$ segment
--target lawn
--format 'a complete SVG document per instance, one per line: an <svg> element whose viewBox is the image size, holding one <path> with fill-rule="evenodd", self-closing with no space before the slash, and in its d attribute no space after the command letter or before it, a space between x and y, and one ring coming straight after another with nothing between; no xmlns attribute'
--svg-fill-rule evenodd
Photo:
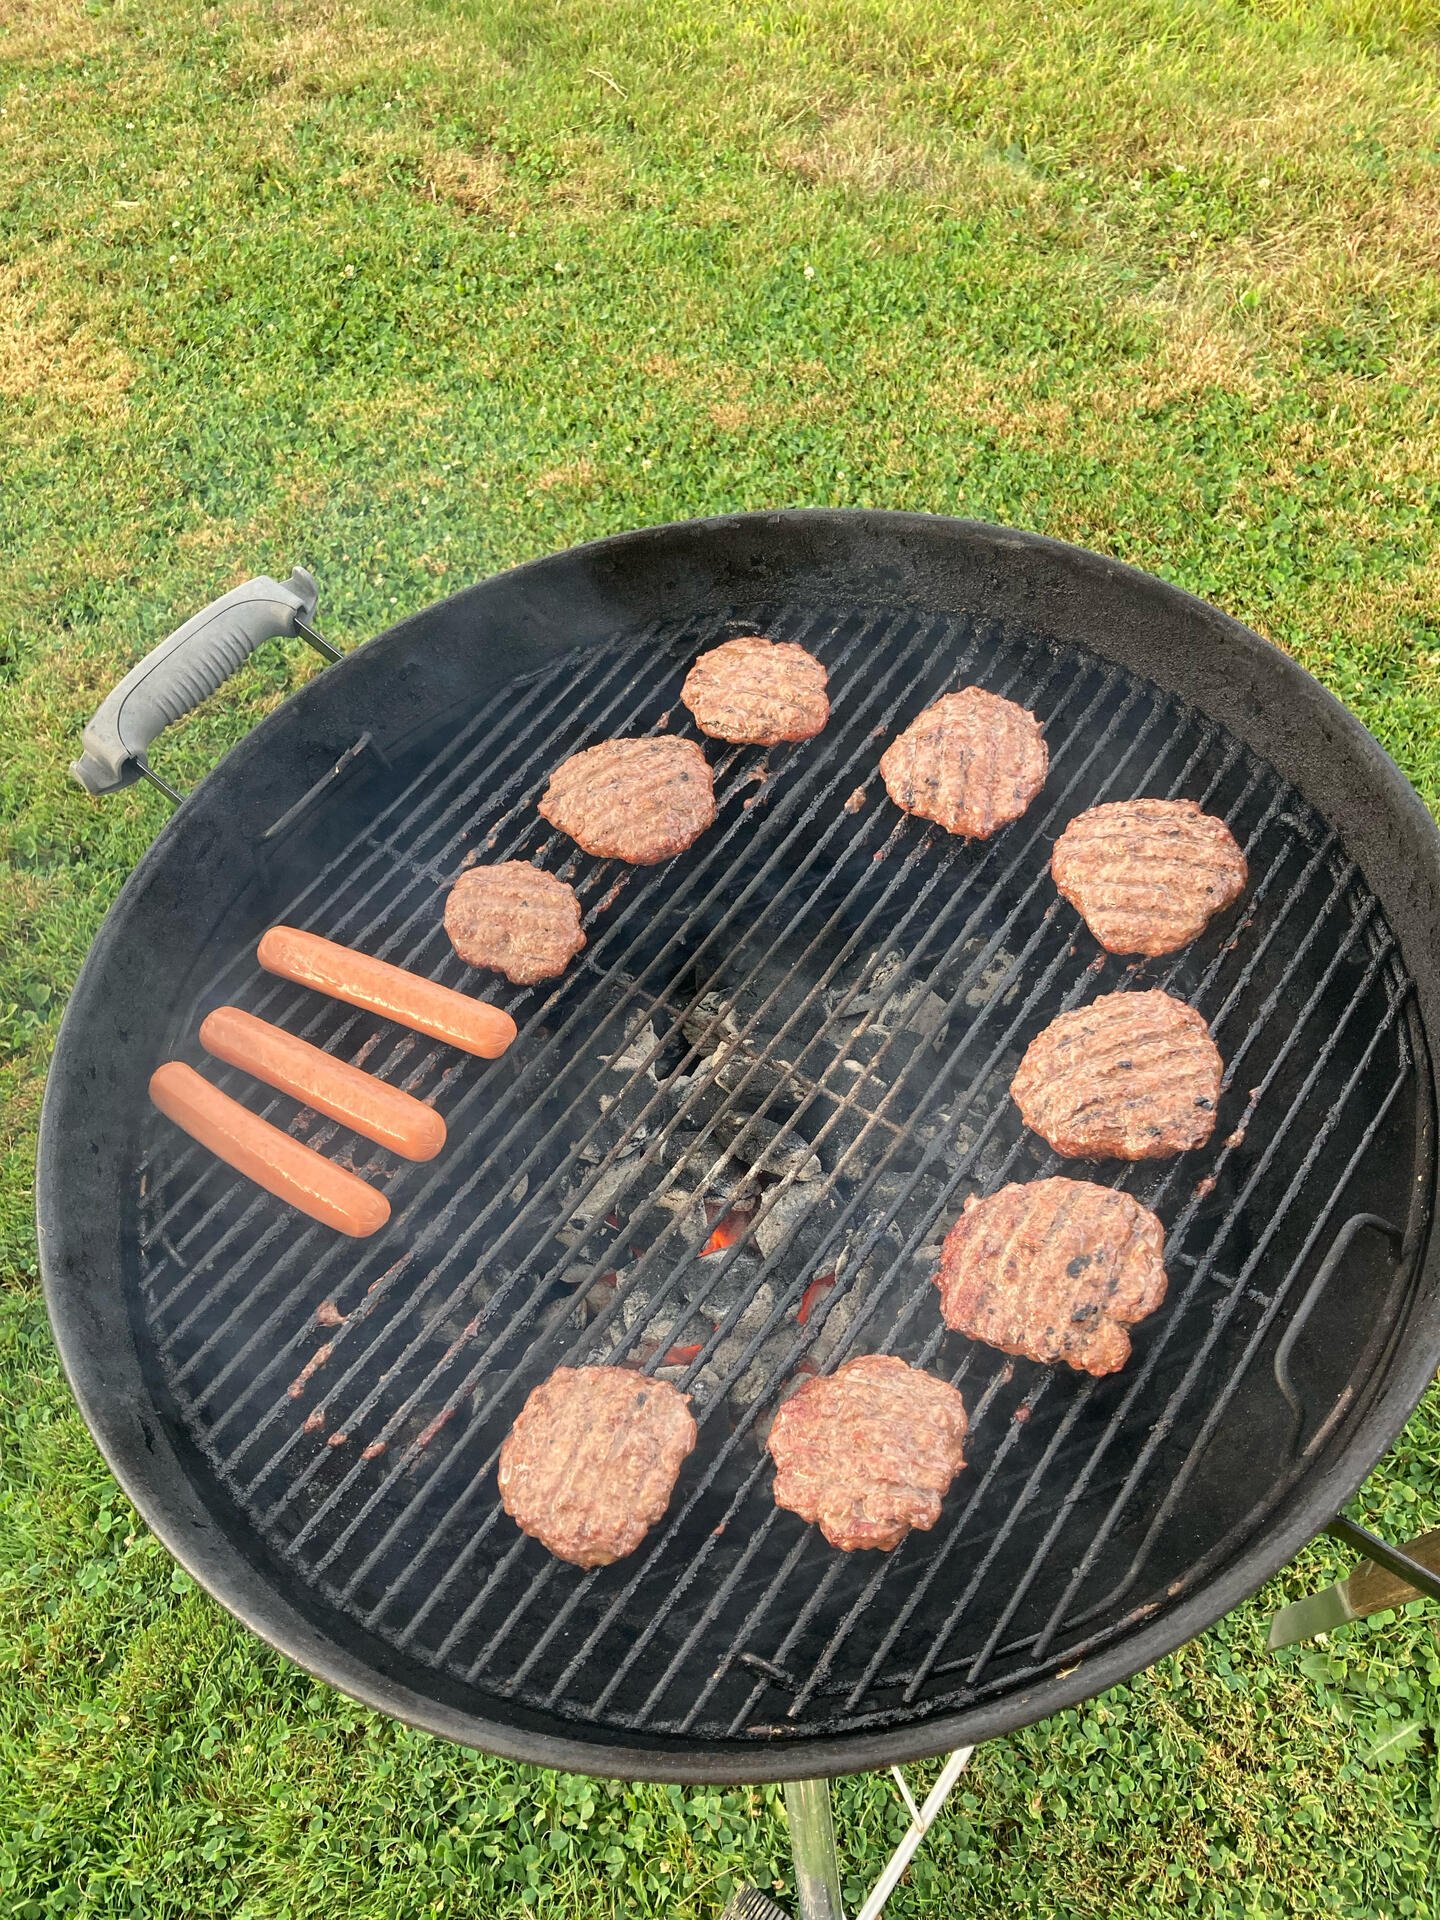
<svg viewBox="0 0 1440 1920"><path fill-rule="evenodd" d="M785 1888L789 1862L776 1794L616 1786L485 1760L373 1718L268 1653L171 1567L100 1465L63 1385L38 1294L30 1186L40 1088L66 992L105 909L166 813L149 788L92 803L66 779L83 719L135 656L213 595L255 571L315 570L326 634L350 646L459 584L558 546L651 521L787 503L912 507L1026 525L1130 559L1211 598L1285 647L1360 713L1433 806L1440 798L1440 6L1428 0L673 0L87 0L0 0L0 1104L0 1395L5 1513L0 1555L0 1894L8 1915L304 1917L714 1915L738 1873ZM1322 1646L1265 1654L1267 1612L1344 1568L1322 1544L1223 1624L1125 1689L981 1752L891 1910L901 1916L1433 1915L1440 1853L1440 1658L1433 1607L1347 1629ZM304 649L277 647L155 751L157 768L184 787L315 667ZM1353 1509L1397 1538L1440 1524L1440 1398L1433 1393ZM902 1824L883 1777L837 1789L852 1902Z"/></svg>

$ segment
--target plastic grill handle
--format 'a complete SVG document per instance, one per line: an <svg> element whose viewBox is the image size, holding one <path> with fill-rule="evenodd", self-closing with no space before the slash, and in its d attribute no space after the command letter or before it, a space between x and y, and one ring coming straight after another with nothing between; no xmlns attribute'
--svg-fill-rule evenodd
<svg viewBox="0 0 1440 1920"><path fill-rule="evenodd" d="M266 640L298 633L297 618L309 623L317 612L318 588L310 573L297 566L285 584L264 576L250 580L211 603L153 649L106 698L83 731L83 755L70 765L78 783L94 796L116 790L139 780L149 746L166 726L186 715L216 690Z"/></svg>

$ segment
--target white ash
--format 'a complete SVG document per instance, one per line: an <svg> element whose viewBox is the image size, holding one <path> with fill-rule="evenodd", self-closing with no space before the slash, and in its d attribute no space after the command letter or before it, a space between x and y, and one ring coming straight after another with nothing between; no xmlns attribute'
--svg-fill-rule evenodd
<svg viewBox="0 0 1440 1920"><path fill-rule="evenodd" d="M742 1117L730 1116L729 1123L738 1129L726 1149L730 1161L775 1179L809 1182L823 1178L822 1161L809 1142L793 1133L784 1134L781 1125L763 1116Z"/></svg>
<svg viewBox="0 0 1440 1920"><path fill-rule="evenodd" d="M764 1326L776 1309L776 1291L767 1281L755 1287L752 1299L722 1340L706 1364L704 1375L709 1390L717 1395L723 1391L736 1407L746 1407L765 1392L772 1373L775 1355L766 1352L774 1344L775 1332L762 1342L756 1354L746 1363L738 1379L727 1387L725 1383L730 1373L741 1363L745 1348ZM784 1323L775 1331L784 1334Z"/></svg>
<svg viewBox="0 0 1440 1920"><path fill-rule="evenodd" d="M597 1176L586 1176L587 1180L593 1177L594 1183L589 1192L581 1194L585 1180L577 1188L568 1208L566 1224L575 1224L587 1231L608 1216L619 1213L623 1218L626 1209L618 1205L634 1181L636 1170L628 1159L621 1159L603 1168Z"/></svg>
<svg viewBox="0 0 1440 1920"><path fill-rule="evenodd" d="M849 1011L859 1015L874 1014L873 1025L887 1034L905 1030L928 1040L939 1034L946 1024L945 1002L921 981L911 978L891 987L907 963L904 956L892 950L886 953L873 969L871 989L854 997L849 1003Z"/></svg>
<svg viewBox="0 0 1440 1920"><path fill-rule="evenodd" d="M778 1189L768 1196L754 1223L753 1234L764 1258L768 1260L778 1253L824 1201L823 1192L810 1186L796 1185Z"/></svg>
<svg viewBox="0 0 1440 1920"><path fill-rule="evenodd" d="M818 1303L810 1323L812 1329L823 1318L807 1351L810 1359L822 1373L828 1371L840 1359L839 1351L863 1302L864 1288L855 1284L846 1286L841 1279ZM862 1350L867 1350L863 1340L859 1343Z"/></svg>
<svg viewBox="0 0 1440 1920"><path fill-rule="evenodd" d="M624 1345L633 1347L636 1338L642 1337L656 1347L667 1347L694 1341L699 1335L681 1330L695 1321L695 1316L685 1303L669 1301L659 1307L642 1287L632 1291L622 1288L619 1301L618 1325L631 1337ZM707 1324L703 1332L707 1337L711 1329Z"/></svg>
<svg viewBox="0 0 1440 1920"><path fill-rule="evenodd" d="M1002 950L995 953L986 964L979 977L965 995L965 1005L974 1008L988 1006L995 1001L996 992L1005 975L1011 970L1013 957ZM1011 998L1019 981L1013 981L1001 1000Z"/></svg>
<svg viewBox="0 0 1440 1920"><path fill-rule="evenodd" d="M721 992L711 989L699 997L683 1015L681 1025L685 1040L703 1056L712 1055L734 1041L738 1031L738 1024L733 1010Z"/></svg>
<svg viewBox="0 0 1440 1920"><path fill-rule="evenodd" d="M652 1084L660 1084L655 1070L661 1044L650 1021L646 1019L625 1041L623 1046L609 1055L601 1054L612 1070L630 1075L642 1070Z"/></svg>

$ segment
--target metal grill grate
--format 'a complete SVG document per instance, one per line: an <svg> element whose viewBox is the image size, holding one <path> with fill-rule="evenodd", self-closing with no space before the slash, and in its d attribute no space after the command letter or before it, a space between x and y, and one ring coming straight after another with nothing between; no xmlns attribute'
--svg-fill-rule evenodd
<svg viewBox="0 0 1440 1920"><path fill-rule="evenodd" d="M761 607L630 637L529 678L459 726L446 752L275 918L314 928L458 986L475 986L440 927L445 888L468 858L534 857L578 886L591 944L555 991L507 990L521 1038L489 1067L267 978L241 953L175 1013L178 1052L208 1007L230 998L437 1102L451 1131L440 1160L411 1168L207 1063L229 1091L387 1185L393 1222L360 1248L304 1223L153 1122L139 1198L140 1293L164 1389L245 1520L316 1604L429 1662L446 1685L603 1728L741 1740L916 1720L1063 1669L1184 1591L1255 1526L1332 1411L1299 1403L1278 1351L1363 1190L1411 1164L1409 987L1388 929L1334 834L1279 777L1201 715L1097 658L960 618ZM1166 986L1202 1009L1228 1063L1219 1126L1208 1150L1112 1174L1167 1221L1171 1291L1122 1374L1098 1381L1005 1358L943 1331L931 1282L938 1242L967 1195L1062 1165L1020 1122L1006 1091L1020 1052L1055 1012L1129 983ZM646 872L590 861L549 831L532 806L553 764L595 738L681 725L678 685L696 650L755 626L812 647L830 666L834 720L820 740L792 749L714 751L719 821L683 860ZM895 1351L959 1384L972 1414L969 1460L937 1527L886 1555L841 1556L771 1502L763 1434L793 1375L867 1349ZM666 1519L631 1560L583 1574L519 1535L497 1504L494 1459L526 1392L555 1365L599 1358L659 1371L693 1392L702 1432ZM1101 955L1047 877L1052 839L1083 806L1140 793L1191 795L1231 822L1253 874L1238 927L1144 966ZM1029 814L985 846L963 846L890 807L874 769L884 740L939 691L972 680L1030 705L1045 723L1052 773ZM1240 1427L1253 1470L1216 1474Z"/></svg>

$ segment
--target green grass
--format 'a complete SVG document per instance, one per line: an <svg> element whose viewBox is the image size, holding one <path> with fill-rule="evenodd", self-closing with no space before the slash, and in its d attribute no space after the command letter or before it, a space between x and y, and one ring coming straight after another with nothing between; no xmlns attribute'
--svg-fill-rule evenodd
<svg viewBox="0 0 1440 1920"><path fill-rule="evenodd" d="M0 1897L9 1916L713 1915L738 1873L783 1885L789 1861L774 1794L616 1787L483 1760L374 1719L270 1656L170 1567L100 1467L61 1381L37 1292L30 1187L39 1088L66 991L102 915L164 814L147 789L91 804L65 778L81 723L123 666L195 607L251 571L314 567L331 636L352 644L459 583L557 546L650 521L781 502L898 505L1030 525L1137 561L1222 604L1288 649L1359 711L1432 804L1440 800L1440 139L1436 0L788 0L251 0L209 9L175 0L0 0L0 829L8 871L0 888L0 1383L5 1509L0 1555ZM1418 1916L1436 1913L1440 1665L1431 1608L1268 1658L1265 1612L1343 1568L1321 1544L1249 1606L1127 1688L982 1753L895 1903L896 1914ZM274 648L155 755L168 777L187 785L312 666ZM1440 1523L1440 1402L1433 1394L1355 1508L1397 1538ZM838 1789L853 1903L900 1824L883 1778Z"/></svg>

